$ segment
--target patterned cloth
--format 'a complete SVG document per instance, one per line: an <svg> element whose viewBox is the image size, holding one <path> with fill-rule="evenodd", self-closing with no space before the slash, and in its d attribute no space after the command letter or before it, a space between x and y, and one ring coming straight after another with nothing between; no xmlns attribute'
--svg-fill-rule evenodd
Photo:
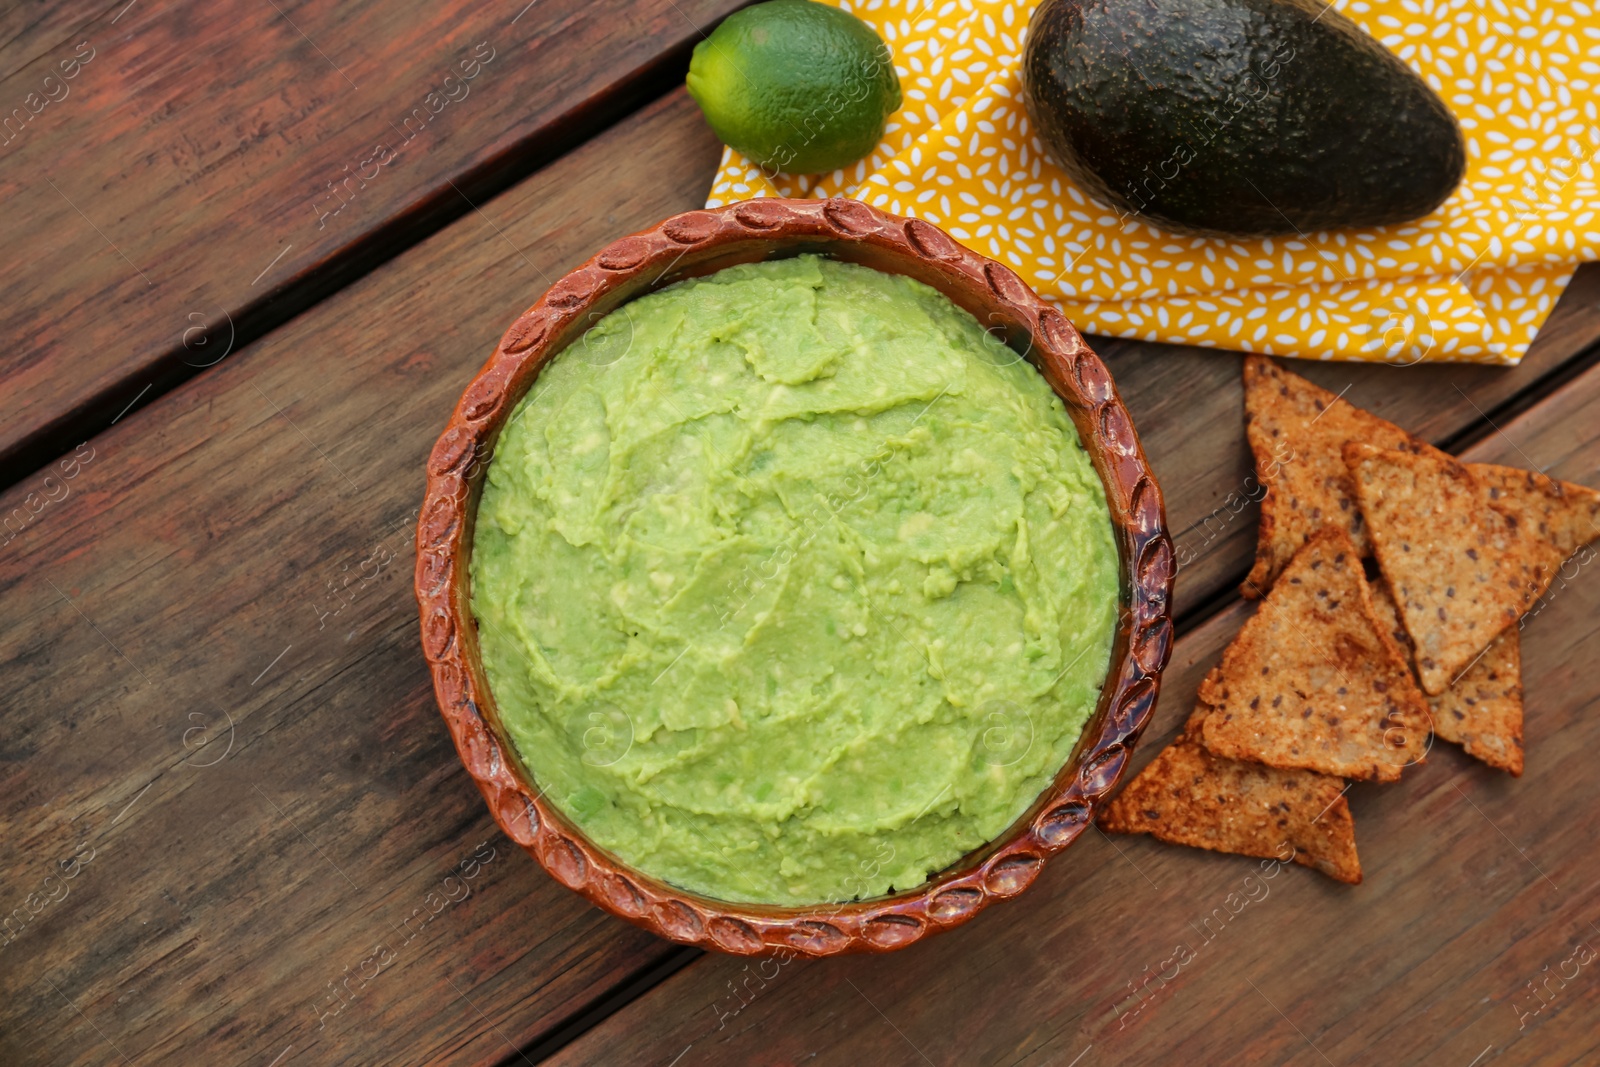
<svg viewBox="0 0 1600 1067"><path fill-rule="evenodd" d="M1050 161L1029 128L1018 77L1022 39L1034 4L1028 0L862 0L839 3L875 27L893 52L905 99L870 158L832 175L769 178L732 149L726 151L707 206L759 196L853 196L880 208L936 223L973 249L1009 264L1089 333L1319 359L1517 363L1580 261L1600 258L1596 161L1600 148L1600 5L1570 0L1334 0L1334 5L1418 71L1457 114L1468 142L1468 176L1443 207L1415 224L1316 234L1306 239L1212 239L1175 235L1091 201Z"/></svg>

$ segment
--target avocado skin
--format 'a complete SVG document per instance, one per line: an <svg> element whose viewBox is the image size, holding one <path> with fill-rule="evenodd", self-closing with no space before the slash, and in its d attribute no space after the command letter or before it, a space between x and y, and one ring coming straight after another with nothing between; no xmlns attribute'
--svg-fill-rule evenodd
<svg viewBox="0 0 1600 1067"><path fill-rule="evenodd" d="M1103 202L1171 230L1202 235L1261 237L1400 223L1428 214L1450 195L1465 171L1465 145L1457 122L1437 95L1407 65L1336 11L1311 0L1045 0L1035 11L1024 48L1022 74L1025 104L1043 143L1074 181Z"/></svg>

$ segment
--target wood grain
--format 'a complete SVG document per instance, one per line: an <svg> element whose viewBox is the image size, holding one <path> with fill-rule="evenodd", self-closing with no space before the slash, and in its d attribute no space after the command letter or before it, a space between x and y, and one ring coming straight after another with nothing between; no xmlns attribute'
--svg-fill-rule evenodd
<svg viewBox="0 0 1600 1067"><path fill-rule="evenodd" d="M491 1063L534 1040L613 986L674 951L663 942L600 913L550 879L495 830L440 721L418 643L411 540L425 457L462 387L519 311L599 245L701 202L717 163L717 145L680 91L474 213L194 382L123 420L70 459L4 495L0 515L41 508L0 551L0 594L11 621L0 637L0 662L7 664L0 737L0 910L14 918L0 937L0 1063L206 1062L295 1065L311 1063ZM650 181L630 168L649 158Z"/></svg>
<svg viewBox="0 0 1600 1067"><path fill-rule="evenodd" d="M71 35L97 16L112 18L127 4L127 0L106 3L102 0L67 0L63 2L41 2L37 0L21 0L0 7L0 81L61 45L75 43Z"/></svg>
<svg viewBox="0 0 1600 1067"><path fill-rule="evenodd" d="M486 5L393 0L357 5L315 0L215 4L186 1L110 6L71 37L0 81L0 114L30 102L0 148L0 193L7 205L7 254L0 275L7 299L0 311L0 374L8 393L0 423L0 485L31 472L177 381L196 373L398 251L679 81L688 49L736 0L508 0ZM85 61L47 100L39 88L81 40Z"/></svg>
<svg viewBox="0 0 1600 1067"><path fill-rule="evenodd" d="M1527 771L1520 781L1478 764L1443 741L1396 786L1355 785L1349 796L1367 881L1352 889L1292 866L1267 877L1257 861L1168 846L1147 838L1090 834L1049 867L1027 895L955 932L887 958L795 962L762 971L729 957L705 956L553 1058L553 1065L676 1061L682 1067L743 1063L1096 1065L1125 1063L1578 1064L1600 1056L1600 954L1592 892L1600 872L1590 830L1600 797L1590 755L1600 743L1600 677L1587 667L1600 652L1600 574L1574 560L1525 631ZM1600 486L1600 368L1594 368L1465 452L1472 460L1544 467L1554 476ZM1237 602L1179 639L1152 730L1135 761L1141 766L1178 730L1201 678L1251 609Z"/></svg>
<svg viewBox="0 0 1600 1067"><path fill-rule="evenodd" d="M666 947L596 913L489 834L489 820L450 748L427 691L406 578L423 457L463 385L509 321L555 277L606 241L701 201L718 151L694 108L679 93L493 201L285 327L117 425L0 497L0 521L22 509L20 532L0 549L0 587L14 623L0 639L8 683L0 729L0 906L26 911L0 971L0 1061L65 1063L147 1059L269 1063L454 1061L491 1062L538 1038L613 985L662 959ZM1156 908L1197 919L1247 874L1232 861L1119 842L1170 898L1099 838L1080 844L1025 897L950 937L879 962L876 974L785 963L772 983L716 959L690 968L618 1019L644 1030L626 1039L609 1023L564 1059L568 1062L668 1061L694 1042L684 1067L730 1036L772 1044L729 1045L729 1058L923 1061L908 1045L872 1044L864 1030L915 1015L919 1044L959 1026L977 1032L926 1053L939 1061L1071 1062L1073 1035L1104 1030L1104 993L1167 957L1183 922L1157 923ZM1235 355L1101 341L1165 485L1174 530L1194 529L1245 477ZM1336 391L1358 374L1351 397L1440 441L1488 430L1479 411L1497 412L1570 360L1600 326L1591 288L1518 370L1302 367ZM1428 842L1401 824L1432 775L1460 774L1464 790L1501 788L1446 752L1392 795L1356 798L1369 866L1418 851L1416 863L1465 866L1481 855L1502 880L1520 858L1495 860L1488 827L1449 822ZM1179 578L1191 606L1223 594L1245 563L1255 520L1242 512ZM1594 613L1578 585L1537 624L1573 633L1535 666L1589 697L1571 667ZM1181 645L1161 721L1175 723L1204 663L1226 638L1203 627ZM1288 913L1316 915L1347 900L1290 871L1271 883ZM1296 929L1293 952L1257 945L1262 967L1298 967L1322 945ZM1195 987L1254 997L1227 963ZM1532 717L1529 781L1573 760L1549 749L1541 772ZM1433 895L1396 900L1395 915L1432 915ZM1266 1007L1219 1033L1272 1031ZM462 872L481 840L500 851L469 880ZM1347 936L1342 914L1310 924L1327 938ZM1451 792L1430 812L1460 820ZM1464 897L1509 886L1479 878ZM1362 980L1380 965L1352 951ZM1280 1005L1304 1022L1310 1006Z"/></svg>

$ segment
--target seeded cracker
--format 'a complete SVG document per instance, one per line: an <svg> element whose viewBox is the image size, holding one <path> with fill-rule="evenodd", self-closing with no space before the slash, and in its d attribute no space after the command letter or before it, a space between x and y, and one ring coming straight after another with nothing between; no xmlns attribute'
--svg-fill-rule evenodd
<svg viewBox="0 0 1600 1067"><path fill-rule="evenodd" d="M1249 599L1263 597L1293 556L1317 529L1328 523L1344 528L1361 556L1372 553L1348 469L1340 452L1346 441L1361 441L1392 448L1428 448L1394 425L1356 407L1265 358L1251 355L1244 362L1246 429L1259 482L1264 488L1255 565L1240 591Z"/></svg>
<svg viewBox="0 0 1600 1067"><path fill-rule="evenodd" d="M1511 625L1494 640L1482 656L1444 693L1428 698L1435 735L1462 746L1466 753L1489 765L1520 777L1524 766L1523 743L1523 710L1519 627ZM1374 607L1386 626L1403 646L1409 649L1409 640L1385 581L1371 583Z"/></svg>
<svg viewBox="0 0 1600 1067"><path fill-rule="evenodd" d="M1513 625L1543 588L1536 578L1552 550L1520 534L1521 520L1503 505L1488 501L1488 493L1463 465L1440 453L1417 454L1351 443L1345 449L1380 567L1395 598L1414 650L1418 676L1426 693L1441 694L1507 626Z"/></svg>
<svg viewBox="0 0 1600 1067"><path fill-rule="evenodd" d="M1547 553L1541 561L1546 574L1582 547L1600 536L1600 491L1550 478L1542 474L1516 468L1485 464L1468 464L1467 469L1487 491L1489 499L1517 515L1521 522L1522 534L1544 545Z"/></svg>
<svg viewBox="0 0 1600 1067"><path fill-rule="evenodd" d="M1215 709L1204 721L1200 740L1214 754L1290 769L1301 768L1349 778L1395 781L1404 767L1422 760L1429 732L1427 708L1398 647L1374 615L1361 562L1342 528L1328 527L1316 534L1291 562L1260 607L1225 652L1219 669L1201 687L1202 699Z"/></svg>
<svg viewBox="0 0 1600 1067"><path fill-rule="evenodd" d="M1288 771L1220 757L1208 752L1198 741L1202 721L1213 711L1202 702L1194 711L1184 729L1108 806L1098 821L1103 830L1121 833L1147 833L1172 843L1249 856L1283 857L1285 843L1294 848L1293 860L1351 885L1362 881L1351 817L1340 779L1307 771Z"/></svg>

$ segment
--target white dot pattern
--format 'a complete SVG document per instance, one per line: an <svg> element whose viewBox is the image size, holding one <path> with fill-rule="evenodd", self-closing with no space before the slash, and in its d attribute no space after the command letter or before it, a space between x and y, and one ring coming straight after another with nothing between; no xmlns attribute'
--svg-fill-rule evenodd
<svg viewBox="0 0 1600 1067"><path fill-rule="evenodd" d="M1515 363L1520 359L1579 262L1600 258L1600 91L1600 7L1580 0L1336 0L1334 6L1395 52L1439 92L1462 124L1468 147L1468 176L1440 210L1407 225L1270 239L1232 240L1175 235L1092 200L1047 159L1022 106L1018 67L1032 0L866 0L839 3L876 28L893 53L905 100L872 155L849 169L814 176L769 175L727 149L707 206L762 196L851 196L889 211L935 223L975 250L1008 264L1089 333L1318 359Z"/></svg>

